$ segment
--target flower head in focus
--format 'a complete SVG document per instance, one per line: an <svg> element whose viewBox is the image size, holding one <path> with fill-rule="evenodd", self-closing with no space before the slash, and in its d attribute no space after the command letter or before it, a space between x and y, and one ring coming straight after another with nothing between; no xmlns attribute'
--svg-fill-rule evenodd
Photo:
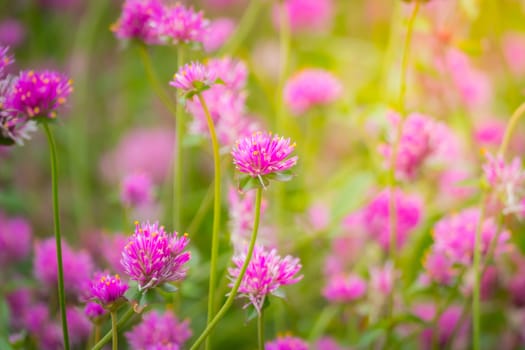
<svg viewBox="0 0 525 350"><path fill-rule="evenodd" d="M182 94L187 98L190 98L210 88L214 84L216 83L217 79L216 73L208 67L197 62L193 62L182 66L174 76L174 78L170 85L181 90Z"/></svg>
<svg viewBox="0 0 525 350"><path fill-rule="evenodd" d="M165 12L165 8L160 0L126 0L122 7L122 12L120 17L115 24L112 25L111 29L115 34L118 39L125 40L136 39L146 44L161 44L161 32L160 32L162 20Z"/></svg>
<svg viewBox="0 0 525 350"><path fill-rule="evenodd" d="M90 288L90 295L92 299L100 303L101 305L110 310L118 306L118 304L124 297L124 295L128 288L128 285L121 280L118 274L113 276L105 273L95 275L95 278L91 281Z"/></svg>

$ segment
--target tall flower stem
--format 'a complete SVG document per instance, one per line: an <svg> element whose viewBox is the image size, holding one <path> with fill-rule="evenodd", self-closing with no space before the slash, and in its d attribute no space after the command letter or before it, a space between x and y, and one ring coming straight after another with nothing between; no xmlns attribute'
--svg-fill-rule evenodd
<svg viewBox="0 0 525 350"><path fill-rule="evenodd" d="M58 176L57 153L55 140L51 130L47 122L42 123L46 135L49 147L50 153L52 184L53 213L54 219L54 226L56 245L57 264L58 272L58 296L60 309L64 349L69 350L69 339L66 314L65 299L65 291L64 284L62 255L60 221L58 190Z"/></svg>
<svg viewBox="0 0 525 350"><path fill-rule="evenodd" d="M112 313L111 311L112 336L112 350L118 350L118 337L117 318L117 314L114 310Z"/></svg>
<svg viewBox="0 0 525 350"><path fill-rule="evenodd" d="M219 146L213 122L205 100L200 93L197 95L200 103L206 116L207 122L212 144L214 163L214 214L212 234L212 240L210 266L209 288L208 303L208 312L207 325L209 325L213 318L214 314L214 301L216 282L218 253L219 249L219 233L220 225L221 203L221 166L220 161ZM207 338L205 348L210 349L210 338Z"/></svg>
<svg viewBox="0 0 525 350"><path fill-rule="evenodd" d="M173 219L173 227L182 230L181 225L182 218L183 188L183 149L182 144L185 131L185 123L182 103L176 102L176 128L175 147L173 165L174 166L173 173ZM184 47L179 44L177 58L177 67L181 67L184 63Z"/></svg>
<svg viewBox="0 0 525 350"><path fill-rule="evenodd" d="M504 157L511 139L512 135L515 130L517 126L518 121L525 115L525 102L523 102L515 111L512 115L507 125L503 139L498 152L500 156Z"/></svg>
<svg viewBox="0 0 525 350"><path fill-rule="evenodd" d="M128 321L136 314L132 306L130 306L128 310L124 314L116 324L116 328L118 329L122 329L122 326ZM99 340L91 350L101 350L104 346L106 344L111 340L113 336L113 332L109 330L102 339Z"/></svg>
<svg viewBox="0 0 525 350"><path fill-rule="evenodd" d="M262 188L258 188L256 193L255 206L255 214L252 234L244 263L227 299L221 308L195 342L191 347L190 350L196 350L209 335L213 329L226 313L233 303L252 256L257 236L260 219L262 196Z"/></svg>
<svg viewBox="0 0 525 350"><path fill-rule="evenodd" d="M258 337L258 349L260 350L264 350L265 346L264 345L264 311L265 310L261 309L258 315L257 323Z"/></svg>

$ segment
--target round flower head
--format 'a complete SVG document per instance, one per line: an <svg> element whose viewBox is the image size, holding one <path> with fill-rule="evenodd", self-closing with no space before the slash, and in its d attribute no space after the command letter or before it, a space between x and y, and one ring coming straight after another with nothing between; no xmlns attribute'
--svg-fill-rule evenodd
<svg viewBox="0 0 525 350"><path fill-rule="evenodd" d="M162 34L174 43L202 42L208 25L209 21L204 18L202 12L196 12L191 8L186 8L183 4L177 3L172 7L166 9L163 17L161 30Z"/></svg>
<svg viewBox="0 0 525 350"><path fill-rule="evenodd" d="M273 341L265 343L265 349L268 350L308 350L309 348L308 344L304 340L300 338L294 337L288 335L284 337L279 337Z"/></svg>
<svg viewBox="0 0 525 350"><path fill-rule="evenodd" d="M97 274L95 278L91 283L90 288L90 295L92 299L98 302L106 308L110 309L115 303L121 301L124 295L128 288L127 284L122 282L118 274L113 276L106 274Z"/></svg>
<svg viewBox="0 0 525 350"><path fill-rule="evenodd" d="M190 260L190 252L184 251L189 241L187 234L180 236L175 232L173 235L166 233L163 226L158 227L158 223L153 224L145 223L140 224L136 222L136 227L134 235L129 239L122 253L121 263L125 271L131 279L137 281L139 285L139 290L153 288L162 283L181 280L186 276L186 268L183 266Z"/></svg>
<svg viewBox="0 0 525 350"><path fill-rule="evenodd" d="M240 139L236 142L231 153L233 157L233 162L238 170L252 178L257 178L260 182L262 186L267 186L269 178L282 181L290 180L290 175L286 172L290 169L297 163L297 156L288 158L295 148L296 144L290 144L290 139L286 139L277 135L273 135L268 132L255 132L251 136Z"/></svg>
<svg viewBox="0 0 525 350"><path fill-rule="evenodd" d="M21 115L28 119L39 117L49 118L52 119L56 117L56 111L61 105L65 104L71 92L73 91L72 82L68 77L59 73L51 71L31 71L21 72L5 100L5 104L4 108L8 111Z"/></svg>
<svg viewBox="0 0 525 350"><path fill-rule="evenodd" d="M182 66L174 76L174 80L169 84L172 86L181 90L184 96L190 98L199 93L208 89L216 82L217 78L216 73L212 70L198 62L193 62Z"/></svg>
<svg viewBox="0 0 525 350"><path fill-rule="evenodd" d="M92 320L96 320L103 316L106 312L102 306L98 303L94 302L88 302L85 307L84 309L84 313L88 318Z"/></svg>
<svg viewBox="0 0 525 350"><path fill-rule="evenodd" d="M160 0L126 0L123 5L121 15L117 22L110 28L115 34L118 39L136 39L148 44L160 44L160 28L165 9Z"/></svg>
<svg viewBox="0 0 525 350"><path fill-rule="evenodd" d="M135 173L129 175L124 178L121 185L121 200L124 205L128 207L135 207L151 203L153 199L153 186L151 178L147 174L143 173Z"/></svg>
<svg viewBox="0 0 525 350"><path fill-rule="evenodd" d="M361 298L366 292L366 282L361 278L357 276L353 275L346 277L342 275L334 275L330 280L327 286L323 290L323 294L328 301L337 302L349 302Z"/></svg>
<svg viewBox="0 0 525 350"><path fill-rule="evenodd" d="M306 69L294 75L287 83L284 89L284 100L293 113L297 115L302 114L314 107L327 105L335 101L341 96L342 90L342 86L339 80L329 72L322 69Z"/></svg>
<svg viewBox="0 0 525 350"><path fill-rule="evenodd" d="M268 251L259 246L256 246L251 259L239 288L239 295L248 298L258 312L260 312L264 304L265 298L268 294L274 293L280 286L292 284L296 283L302 279L302 276L295 276L302 267L299 262L299 259L287 256L283 259L277 253L275 249ZM229 269L229 274L232 281L238 278L241 269L246 259L246 253L234 256L233 260L235 267Z"/></svg>

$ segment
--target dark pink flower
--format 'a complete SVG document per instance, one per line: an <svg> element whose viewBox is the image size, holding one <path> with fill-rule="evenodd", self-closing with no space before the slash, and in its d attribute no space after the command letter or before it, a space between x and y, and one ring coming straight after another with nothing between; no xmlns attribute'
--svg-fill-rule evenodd
<svg viewBox="0 0 525 350"><path fill-rule="evenodd" d="M268 350L308 350L309 348L308 343L302 339L288 335L289 336L279 337L273 341L265 343L265 349Z"/></svg>
<svg viewBox="0 0 525 350"><path fill-rule="evenodd" d="M121 191L120 195L122 203L127 207L135 207L144 205L149 204L153 201L153 184L151 178L145 173L133 173L126 176L123 180L121 186Z"/></svg>
<svg viewBox="0 0 525 350"><path fill-rule="evenodd" d="M129 286L121 280L118 274L113 276L105 273L99 273L94 276L96 277L91 281L90 288L90 299L94 300L98 302L105 307L109 308L116 302L120 301L123 297Z"/></svg>
<svg viewBox="0 0 525 350"><path fill-rule="evenodd" d="M9 218L0 212L0 263L3 264L11 263L15 261L19 261L28 256L31 249L32 233L32 229L28 221L20 217L14 218Z"/></svg>
<svg viewBox="0 0 525 350"><path fill-rule="evenodd" d="M173 6L165 9L161 25L161 30L162 35L172 42L176 44L180 43L199 42L203 41L209 21L203 17L203 12L196 12L191 8L186 8L183 4L177 3Z"/></svg>
<svg viewBox="0 0 525 350"><path fill-rule="evenodd" d="M160 0L126 0L123 5L121 15L117 22L110 28L115 34L118 39L136 39L148 44L161 44L161 39L160 32L162 20L165 12L165 8Z"/></svg>
<svg viewBox="0 0 525 350"><path fill-rule="evenodd" d="M87 317L92 320L96 320L105 314L106 312L102 306L99 303L95 302L88 302L84 308L84 312Z"/></svg>
<svg viewBox="0 0 525 350"><path fill-rule="evenodd" d="M197 62L193 62L182 66L174 76L174 80L170 82L170 85L181 90L184 95L190 97L203 91L208 89L216 82L217 78L216 72L208 67Z"/></svg>
<svg viewBox="0 0 525 350"><path fill-rule="evenodd" d="M335 275L330 278L328 283L323 290L323 296L331 302L348 302L356 300L364 296L367 288L366 283L363 279L356 275L351 275L347 276L343 275Z"/></svg>

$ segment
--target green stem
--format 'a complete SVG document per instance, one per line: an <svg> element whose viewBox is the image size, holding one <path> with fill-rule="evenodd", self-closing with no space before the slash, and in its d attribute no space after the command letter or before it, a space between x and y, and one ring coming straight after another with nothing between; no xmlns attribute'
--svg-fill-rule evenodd
<svg viewBox="0 0 525 350"><path fill-rule="evenodd" d="M208 299L208 315L207 324L209 325L213 318L214 314L214 301L217 270L217 262L219 247L219 233L220 225L221 203L221 166L220 161L219 146L213 122L206 103L201 94L197 94L198 98L206 116L212 144L214 163L214 214L212 234L211 259L210 264L209 292ZM210 338L207 337L205 349L210 349Z"/></svg>
<svg viewBox="0 0 525 350"><path fill-rule="evenodd" d="M173 182L174 180L173 189L173 227L179 230L182 230L181 223L182 219L183 197L183 178L182 174L183 170L183 150L182 144L185 131L185 125L183 107L181 103L177 102L176 105L176 127L175 148L173 166L174 166L173 173ZM178 46L177 63L177 67L181 68L184 63L184 47L181 45Z"/></svg>
<svg viewBox="0 0 525 350"><path fill-rule="evenodd" d="M130 306L130 307L126 312L116 324L116 328L118 329L118 328L122 329L122 326L135 315L135 311L134 311L132 306ZM106 344L111 340L113 336L113 332L109 330L109 332L105 334L105 336L90 350L101 350L104 346Z"/></svg>
<svg viewBox="0 0 525 350"><path fill-rule="evenodd" d="M265 349L264 340L264 317L263 313L264 311L262 308L258 316L257 326L258 332L258 348L259 350L263 350Z"/></svg>
<svg viewBox="0 0 525 350"><path fill-rule="evenodd" d="M239 24L235 33L227 42L217 53L218 56L233 55L240 46L241 44L249 34L254 25L256 21L261 8L262 8L263 1L259 0L251 0Z"/></svg>
<svg viewBox="0 0 525 350"><path fill-rule="evenodd" d="M208 336L213 329L226 313L231 306L232 305L245 273L252 256L256 241L260 218L260 213L262 198L262 188L257 188L255 203L255 213L253 229L250 242L244 263L238 276L227 299L219 311L191 347L190 350L196 350Z"/></svg>
<svg viewBox="0 0 525 350"><path fill-rule="evenodd" d="M507 125L503 140L501 144L499 149L498 154L503 157L506 152L511 139L512 135L516 128L517 124L519 120L525 113L525 102L523 102L516 110L512 115Z"/></svg>
<svg viewBox="0 0 525 350"><path fill-rule="evenodd" d="M116 312L111 312L112 333L112 350L118 350L118 335L117 320L117 316Z"/></svg>
<svg viewBox="0 0 525 350"><path fill-rule="evenodd" d="M58 190L58 177L57 154L55 139L47 122L42 123L47 139L49 145L51 166L52 184L53 213L54 219L54 226L56 245L57 264L58 272L58 294L61 318L64 348L68 350L70 349L66 314L65 299L65 293L63 271L61 239L59 205Z"/></svg>

